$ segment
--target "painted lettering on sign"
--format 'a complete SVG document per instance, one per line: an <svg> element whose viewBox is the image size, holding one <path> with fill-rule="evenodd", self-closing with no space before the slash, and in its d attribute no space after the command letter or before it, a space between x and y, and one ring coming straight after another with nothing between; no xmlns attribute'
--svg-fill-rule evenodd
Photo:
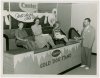
<svg viewBox="0 0 100 78"><path fill-rule="evenodd" d="M22 19L24 21L28 21L29 19L29 21L33 19L33 20L37 17L32 13L26 13L20 14L22 13L16 13L15 16L16 19Z"/></svg>
<svg viewBox="0 0 100 78"><path fill-rule="evenodd" d="M66 60L71 57L71 53L70 53L67 55L60 56L51 60L44 62L40 64L40 68L42 68L50 65L55 63L59 63L58 62Z"/></svg>
<svg viewBox="0 0 100 78"><path fill-rule="evenodd" d="M36 13L38 9L37 10L38 6L37 8L37 3L19 3L19 6L22 11L29 12L35 12Z"/></svg>
<svg viewBox="0 0 100 78"><path fill-rule="evenodd" d="M40 68L41 68L51 65L51 61L48 61L40 64Z"/></svg>
<svg viewBox="0 0 100 78"><path fill-rule="evenodd" d="M29 23L27 22L33 22L35 18L38 18L36 17L41 18L46 15L47 16L51 15L53 14L49 13L47 15L44 13L39 13L27 12L11 12L10 15L15 19L19 21L25 22Z"/></svg>

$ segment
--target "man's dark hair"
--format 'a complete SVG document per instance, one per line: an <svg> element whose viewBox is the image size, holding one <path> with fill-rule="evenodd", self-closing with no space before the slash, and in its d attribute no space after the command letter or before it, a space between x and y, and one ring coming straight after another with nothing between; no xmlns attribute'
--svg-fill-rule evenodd
<svg viewBox="0 0 100 78"><path fill-rule="evenodd" d="M87 22L91 22L91 19L90 18L86 18L84 19L89 21Z"/></svg>

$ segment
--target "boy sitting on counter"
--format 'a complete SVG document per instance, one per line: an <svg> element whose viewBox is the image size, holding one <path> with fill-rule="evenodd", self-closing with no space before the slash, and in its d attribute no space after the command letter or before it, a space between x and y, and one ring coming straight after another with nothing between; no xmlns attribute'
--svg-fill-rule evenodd
<svg viewBox="0 0 100 78"><path fill-rule="evenodd" d="M59 40L63 39L66 43L67 45L68 40L66 36L61 32L60 23L57 21L54 26L53 33L54 37L57 41L58 38Z"/></svg>

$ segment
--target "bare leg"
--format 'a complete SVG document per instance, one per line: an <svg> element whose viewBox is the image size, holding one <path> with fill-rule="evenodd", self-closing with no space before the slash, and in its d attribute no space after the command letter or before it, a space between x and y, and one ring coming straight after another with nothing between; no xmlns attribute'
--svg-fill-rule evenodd
<svg viewBox="0 0 100 78"><path fill-rule="evenodd" d="M23 45L26 49L29 49L29 46L28 46L26 41L22 41Z"/></svg>
<svg viewBox="0 0 100 78"><path fill-rule="evenodd" d="M68 42L68 41L67 37L65 37L63 38L66 43Z"/></svg>
<svg viewBox="0 0 100 78"><path fill-rule="evenodd" d="M55 47L55 45L51 37L51 36L48 35L47 41L54 49Z"/></svg>
<svg viewBox="0 0 100 78"><path fill-rule="evenodd" d="M38 48L37 45L34 41L30 41L30 43L33 49L37 49Z"/></svg>
<svg viewBox="0 0 100 78"><path fill-rule="evenodd" d="M28 49L30 48L26 45L23 46L27 49Z"/></svg>
<svg viewBox="0 0 100 78"><path fill-rule="evenodd" d="M64 37L65 42L67 43L68 41L67 37Z"/></svg>
<svg viewBox="0 0 100 78"><path fill-rule="evenodd" d="M33 48L31 44L28 40L27 42L27 46L28 46L30 50L34 50L34 46Z"/></svg>

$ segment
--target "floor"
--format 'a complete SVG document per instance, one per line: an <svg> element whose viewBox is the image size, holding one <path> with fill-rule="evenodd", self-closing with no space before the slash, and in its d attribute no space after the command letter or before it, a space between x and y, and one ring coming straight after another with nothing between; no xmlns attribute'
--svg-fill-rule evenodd
<svg viewBox="0 0 100 78"><path fill-rule="evenodd" d="M79 67L76 68L64 74L65 75L96 75L96 68L97 64L96 59L96 55L92 55L91 60L92 58L91 63L91 69L87 70L83 68Z"/></svg>

